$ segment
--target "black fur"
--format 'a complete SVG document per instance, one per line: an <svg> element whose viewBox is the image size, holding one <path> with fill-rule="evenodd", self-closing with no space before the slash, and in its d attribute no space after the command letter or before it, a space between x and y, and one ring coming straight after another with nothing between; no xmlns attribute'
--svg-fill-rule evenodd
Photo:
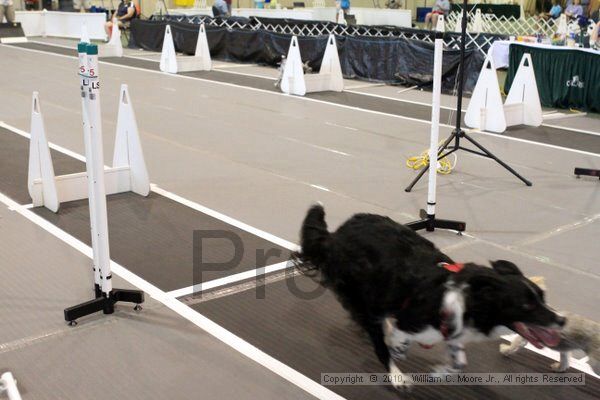
<svg viewBox="0 0 600 400"><path fill-rule="evenodd" d="M398 329L411 333L421 332L429 325L439 330L441 324L440 309L447 282L451 279L458 284L463 283L468 284L464 324L486 335L497 325L504 325L510 328L512 323L517 321L545 326L561 323L559 316L545 306L542 291L524 277L515 265L507 261L494 261L491 268L474 264L466 264L462 271L454 273L440 267L440 263L455 263L449 257L436 248L434 244L403 225L397 223L387 217L369 214L356 214L333 233L328 232L323 206L315 205L307 213L301 231L301 249L294 256L301 271L318 273L323 285L331 289L351 316L370 336L380 361L387 367L390 356L384 341L382 322L385 317L396 317Z"/></svg>

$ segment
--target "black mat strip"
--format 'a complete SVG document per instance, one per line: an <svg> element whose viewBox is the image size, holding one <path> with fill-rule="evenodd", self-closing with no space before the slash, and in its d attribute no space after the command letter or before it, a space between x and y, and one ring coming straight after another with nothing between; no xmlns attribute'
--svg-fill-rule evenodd
<svg viewBox="0 0 600 400"><path fill-rule="evenodd" d="M28 204L32 201L27 188L29 153L29 140L7 129L0 127L0 191L12 199L21 204ZM56 175L68 174L84 171L84 164L73 158L62 153L51 149L51 155Z"/></svg>
<svg viewBox="0 0 600 400"><path fill-rule="evenodd" d="M431 107L423 105L347 92L338 93L332 92L308 93L306 97L312 98L335 104L348 106L395 115L414 118L425 121L430 121ZM600 137L583 133L558 128L542 127L537 128L522 126L507 129L503 135L577 150L581 150L600 154ZM279 90L273 86L273 80L269 79L235 74L218 71L185 72L182 75L220 82L230 83L275 92ZM159 70L157 62L127 57L121 58L103 58L102 61L114 64L141 68L151 70ZM75 50L37 43L13 44L13 46L33 49L46 52L76 56ZM448 121L451 110L441 109L440 121Z"/></svg>
<svg viewBox="0 0 600 400"><path fill-rule="evenodd" d="M250 290L193 305L192 307L215 322L279 360L318 382L322 373L329 372L341 373L346 372L375 373L385 371L376 359L372 349L366 338L351 321L330 292L322 292L317 296L292 294L290 287L296 287L305 292L310 292L317 287L315 283L303 276L298 276L264 286L264 296L255 290ZM587 375L585 386L417 386L408 398L415 399L561 399L595 400L600 392L600 381ZM522 351L510 359L505 358L498 353L498 342L471 344L467 349L469 364L466 372L551 372L549 365L552 361L529 351ZM399 367L405 372L429 372L432 366L445 362L443 346L439 345L428 351L417 346L411 347L409 359ZM397 393L388 386L329 386L331 390L349 399L399 399Z"/></svg>
<svg viewBox="0 0 600 400"><path fill-rule="evenodd" d="M186 287L287 260L290 256L288 251L267 241L165 197L152 192L147 198L129 192L108 196L108 220L111 251L111 259L165 291L169 291ZM28 151L29 140L10 131L0 130L0 192L23 204L31 202L27 189ZM58 214L42 207L34 208L33 211L83 242L91 246L88 199L61 204ZM52 152L56 175L82 171L86 168L82 162L57 152ZM208 236L216 236L222 239L205 237L201 246L194 246L193 234L197 230ZM270 251L277 255L262 262L256 254ZM237 255L238 259L230 265L208 265L228 262ZM194 251L201 262L194 266ZM236 248L232 240L239 242Z"/></svg>

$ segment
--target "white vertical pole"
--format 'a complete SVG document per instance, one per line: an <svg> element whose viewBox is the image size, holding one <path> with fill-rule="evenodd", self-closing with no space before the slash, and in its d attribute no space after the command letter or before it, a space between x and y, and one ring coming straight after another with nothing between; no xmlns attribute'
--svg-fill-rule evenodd
<svg viewBox="0 0 600 400"><path fill-rule="evenodd" d="M94 212L90 211L91 224L95 224L97 243L97 248L93 250L98 252L98 258L102 292L107 298L112 290L109 247L106 198L104 180L104 163L101 118L100 97L100 87L98 65L98 46L93 43L86 46L87 58L87 70L89 81L87 103L87 112L90 128L90 153L92 162L88 164L91 168L91 175L93 179L93 191L89 197L94 199L90 204L90 209L93 204Z"/></svg>
<svg viewBox="0 0 600 400"><path fill-rule="evenodd" d="M440 103L441 91L442 64L443 52L443 47L444 43L442 38L435 38L434 57L433 85L432 102L431 127L429 155L429 173L427 211L428 217L435 216L437 166L439 134Z"/></svg>
<svg viewBox="0 0 600 400"><path fill-rule="evenodd" d="M91 141L91 134L88 115L88 93L90 81L87 69L87 46L89 43L83 42L78 43L78 56L79 68L78 72L80 80L82 106L83 128L84 139L86 159L86 169L88 176L88 184L91 236L93 252L93 265L95 289L97 294L101 286L101 282L99 262L98 255L99 257L97 238L95 208L94 197L94 178L92 175L93 167L92 165L93 161Z"/></svg>
<svg viewBox="0 0 600 400"><path fill-rule="evenodd" d="M22 399L18 390L16 381L13 376L11 372L4 372L0 377L0 389L4 387L9 400L20 400Z"/></svg>

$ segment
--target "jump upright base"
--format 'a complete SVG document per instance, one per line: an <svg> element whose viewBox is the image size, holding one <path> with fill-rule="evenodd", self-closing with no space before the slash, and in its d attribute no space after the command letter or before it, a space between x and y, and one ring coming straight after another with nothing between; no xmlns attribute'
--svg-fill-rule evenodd
<svg viewBox="0 0 600 400"><path fill-rule="evenodd" d="M65 309L64 312L65 322L66 320L71 327L77 324L76 320L83 317L102 311L105 314L110 314L114 313L114 305L119 302L131 303L135 304L134 310L138 311L142 309L140 305L144 302L144 293L138 290L120 289L113 289L108 297L107 297L100 291L96 289L96 298L91 300Z"/></svg>

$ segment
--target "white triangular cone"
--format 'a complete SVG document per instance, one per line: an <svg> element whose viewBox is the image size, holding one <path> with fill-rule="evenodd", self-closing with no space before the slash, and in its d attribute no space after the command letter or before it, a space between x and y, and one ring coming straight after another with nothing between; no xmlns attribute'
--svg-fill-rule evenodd
<svg viewBox="0 0 600 400"><path fill-rule="evenodd" d="M86 22L85 21L82 23L81 30L80 42L89 43L91 43L88 31Z"/></svg>
<svg viewBox="0 0 600 400"><path fill-rule="evenodd" d="M338 13L338 24L342 24L347 25L347 23L345 19L344 11L341 8Z"/></svg>
<svg viewBox="0 0 600 400"><path fill-rule="evenodd" d="M543 121L542 109L539 97L535 75L530 54L526 53L522 58L519 66L514 78L505 102L505 106L518 104L522 104L522 110L515 111L515 117L508 115L510 107L505 107L507 115L508 125L512 125L523 124L533 126L540 126Z"/></svg>
<svg viewBox="0 0 600 400"><path fill-rule="evenodd" d="M146 197L150 190L150 182L142 149L136 120L134 111L128 91L128 85L122 84L120 92L118 116L114 151L113 158L113 168L125 166L129 166L130 169L131 191Z"/></svg>
<svg viewBox="0 0 600 400"><path fill-rule="evenodd" d="M437 23L435 29L438 32L445 32L445 20L443 15L438 15L438 18Z"/></svg>
<svg viewBox="0 0 600 400"><path fill-rule="evenodd" d="M473 25L471 31L472 32L478 33L482 33L484 30L484 25L481 10L477 8L475 15Z"/></svg>
<svg viewBox="0 0 600 400"><path fill-rule="evenodd" d="M559 21L557 25L556 34L561 35L567 35L568 31L568 27L567 18L565 14L561 14L559 18Z"/></svg>
<svg viewBox="0 0 600 400"><path fill-rule="evenodd" d="M319 73L322 74L330 74L329 80L329 90L341 92L343 89L343 78L339 56L334 34L330 34L328 38L327 44Z"/></svg>
<svg viewBox="0 0 600 400"><path fill-rule="evenodd" d="M283 92L289 94L304 95L306 92L306 88L302 63L297 37L293 36L291 40L290 46L287 57L281 83L281 88Z"/></svg>
<svg viewBox="0 0 600 400"><path fill-rule="evenodd" d="M113 22L110 41L105 45L99 46L99 57L123 57L123 49L121 41L121 33L118 24L118 20L115 18Z"/></svg>
<svg viewBox="0 0 600 400"><path fill-rule="evenodd" d="M493 64L492 58L489 54L485 60L466 112L464 120L466 125L471 128L482 129L488 131L500 133L505 131L507 126L504 111L496 70Z"/></svg>
<svg viewBox="0 0 600 400"><path fill-rule="evenodd" d="M55 180L55 175L49 147L48 145L38 92L34 92L32 100L32 110L31 115L29 159L28 174L28 189L34 206L45 206L54 212L58 212L59 204ZM41 180L41 185L33 183L38 179Z"/></svg>
<svg viewBox="0 0 600 400"><path fill-rule="evenodd" d="M195 51L195 57L201 58L202 70L210 70L212 66L209 47L204 23L201 23L199 30L199 34Z"/></svg>
<svg viewBox="0 0 600 400"><path fill-rule="evenodd" d="M172 34L170 25L166 25L161 55L160 66L160 70L164 72L176 74L178 70L176 56Z"/></svg>

